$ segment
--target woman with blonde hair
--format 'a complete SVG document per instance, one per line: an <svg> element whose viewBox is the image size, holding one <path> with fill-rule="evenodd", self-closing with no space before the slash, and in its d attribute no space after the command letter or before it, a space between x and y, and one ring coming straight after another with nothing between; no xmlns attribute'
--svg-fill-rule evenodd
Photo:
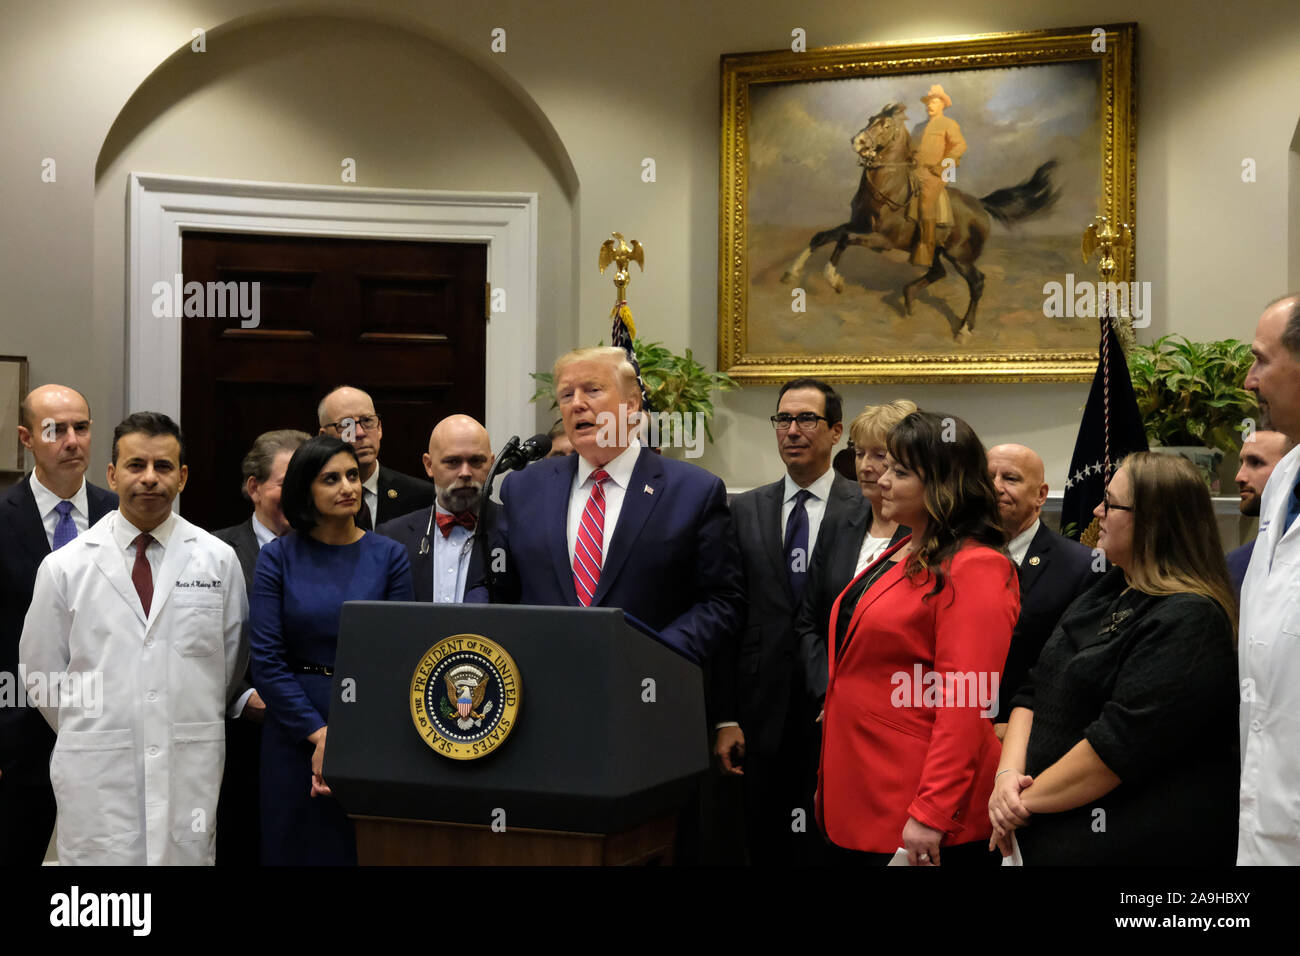
<svg viewBox="0 0 1300 956"><path fill-rule="evenodd" d="M1238 809L1238 697L1235 640L1236 608L1209 494L1197 468L1183 458L1147 452L1128 456L1116 471L1097 510L1101 531L1098 544L1112 568L1066 610L1025 685L1014 697L989 811L994 830L991 842L1010 854L1013 831L1025 864L1233 865L1236 856Z"/></svg>
<svg viewBox="0 0 1300 956"><path fill-rule="evenodd" d="M916 403L904 399L864 407L849 426L850 446L853 450L856 474L864 497L864 507L839 526L822 526L810 564L802 608L795 621L811 699L819 701L825 696L827 677L827 628L832 605L843 589L868 565L909 533L909 529L883 514L878 479L885 469L887 436L892 428L917 409Z"/></svg>

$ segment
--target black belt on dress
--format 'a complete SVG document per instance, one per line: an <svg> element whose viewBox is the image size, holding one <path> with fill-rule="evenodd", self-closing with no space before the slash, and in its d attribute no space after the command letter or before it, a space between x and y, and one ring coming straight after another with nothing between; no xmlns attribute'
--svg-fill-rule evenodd
<svg viewBox="0 0 1300 956"><path fill-rule="evenodd" d="M290 660L287 664L292 672L302 674L309 674L332 677L334 671L331 666L316 664L310 664L302 662Z"/></svg>

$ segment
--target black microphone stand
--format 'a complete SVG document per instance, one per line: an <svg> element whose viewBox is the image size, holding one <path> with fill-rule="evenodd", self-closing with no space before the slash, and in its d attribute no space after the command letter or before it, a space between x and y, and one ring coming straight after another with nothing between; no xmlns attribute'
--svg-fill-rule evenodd
<svg viewBox="0 0 1300 956"><path fill-rule="evenodd" d="M508 441L496 458L483 485L478 506L478 530L481 560L490 603L495 603L501 586L500 574L495 570L490 549L491 532L495 519L495 505L491 500L494 483L502 471L505 464L513 459L519 448L520 440L518 436L513 436Z"/></svg>

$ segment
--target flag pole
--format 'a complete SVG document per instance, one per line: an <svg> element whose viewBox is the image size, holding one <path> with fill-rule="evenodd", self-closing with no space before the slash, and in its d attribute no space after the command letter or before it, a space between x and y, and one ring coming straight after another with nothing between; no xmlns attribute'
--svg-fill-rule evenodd
<svg viewBox="0 0 1300 956"><path fill-rule="evenodd" d="M636 330L631 311L627 303L626 291L631 278L629 267L635 261L644 272L644 250L642 244L634 239L628 244L621 233L613 232L612 237L602 243L599 255L599 271L603 275L606 268L612 264L617 267L613 279L616 289L616 301L611 312L612 330L611 344L624 349L635 372L640 393L643 414L649 412L648 395L634 348Z"/></svg>
<svg viewBox="0 0 1300 956"><path fill-rule="evenodd" d="M1095 252L1099 252L1098 269L1102 281L1098 305L1100 323L1103 384L1104 482L1108 483L1114 471L1111 453L1110 400L1110 339L1108 326L1114 329L1125 354L1135 341L1129 315L1118 315L1111 297L1115 275L1119 271L1115 253L1130 249L1134 241L1133 228L1127 223L1111 224L1109 217L1103 214L1095 218L1084 231L1082 238L1083 261L1087 263Z"/></svg>

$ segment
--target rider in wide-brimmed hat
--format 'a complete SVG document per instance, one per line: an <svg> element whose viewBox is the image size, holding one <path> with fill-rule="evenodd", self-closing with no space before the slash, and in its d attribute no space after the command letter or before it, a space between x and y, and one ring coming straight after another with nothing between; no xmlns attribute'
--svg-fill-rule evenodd
<svg viewBox="0 0 1300 956"><path fill-rule="evenodd" d="M909 216L919 221L919 235L911 257L912 264L929 267L934 259L936 227L951 225L953 218L943 176L945 159L951 159L956 166L968 147L957 122L943 115L943 110L953 104L951 98L937 82L921 98L930 116L915 149L914 159L919 186L919 201L915 198L909 206Z"/></svg>

